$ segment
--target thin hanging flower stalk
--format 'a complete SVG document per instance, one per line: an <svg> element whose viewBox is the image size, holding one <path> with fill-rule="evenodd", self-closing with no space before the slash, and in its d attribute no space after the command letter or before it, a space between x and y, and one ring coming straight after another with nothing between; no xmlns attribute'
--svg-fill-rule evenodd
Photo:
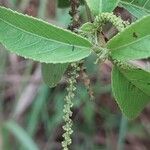
<svg viewBox="0 0 150 150"><path fill-rule="evenodd" d="M65 132L63 135L64 140L63 140L62 144L63 150L67 150L70 148L68 148L72 142L71 135L73 132L72 128L73 124L73 122L71 118L72 117L72 113L71 108L73 107L73 103L72 101L75 95L74 93L76 89L76 79L78 76L78 69L79 71L77 63L72 63L71 65L71 69L68 74L69 78L68 76L68 81L67 94L64 100L65 102L63 111L64 113L63 120L64 118L65 126L64 124L63 128Z"/></svg>

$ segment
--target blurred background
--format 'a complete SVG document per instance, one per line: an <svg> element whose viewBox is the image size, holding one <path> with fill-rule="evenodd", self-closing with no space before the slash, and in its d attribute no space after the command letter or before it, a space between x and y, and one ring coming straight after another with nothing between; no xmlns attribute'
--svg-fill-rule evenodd
<svg viewBox="0 0 150 150"><path fill-rule="evenodd" d="M63 130L62 131L63 119L62 121L63 111L64 97L66 93L65 88L66 88L65 75L57 87L51 89L43 83L41 75L40 64L30 60L26 60L13 54L8 53L2 45L0 45L0 127L0 150L62 150L61 145ZM95 99L91 100L84 85L84 81L81 76L78 80L76 95L74 100L73 117L72 117L74 124L73 143L70 149L73 150L150 150L150 106L147 106L137 119L129 121L123 116L114 100L111 90L111 64L108 62L101 65L94 65L95 56L91 56L85 60L85 64L89 78L91 81L91 87L93 90ZM71 18L69 14L69 0L0 0L0 5L13 9L25 14L44 19L48 22L64 28L67 28L71 21ZM86 5L83 5L84 1L82 1L82 4L79 8L80 21L81 25L91 19L90 13ZM114 13L121 16L124 20L133 21L134 19L128 12L119 7L115 9ZM106 39L107 40L113 36L116 32L116 30L108 24L103 31Z"/></svg>

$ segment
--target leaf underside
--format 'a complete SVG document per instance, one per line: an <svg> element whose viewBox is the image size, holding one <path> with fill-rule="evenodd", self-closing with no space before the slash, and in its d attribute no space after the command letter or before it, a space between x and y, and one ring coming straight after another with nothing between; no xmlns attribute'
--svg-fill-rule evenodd
<svg viewBox="0 0 150 150"><path fill-rule="evenodd" d="M145 71L141 69L123 69L116 66L113 67L112 76L112 87L114 96L120 108L125 115L126 116L130 119L132 119L136 118L143 109L150 101L150 72Z"/></svg>
<svg viewBox="0 0 150 150"><path fill-rule="evenodd" d="M62 29L49 24L41 20L30 17L29 16L20 14L9 9L3 8L5 7L0 7L0 43L1 43L10 51L26 58L28 58L32 59L36 61L48 63L61 63L72 62L77 61L86 57L91 54L91 43L85 39L69 31L65 30Z"/></svg>
<svg viewBox="0 0 150 150"><path fill-rule="evenodd" d="M139 59L146 58L150 57L150 31L148 25L149 27L150 21L150 15L148 16L147 16L134 23L125 29L124 31L117 35L108 42L107 45L108 48L111 49L111 55L113 59L116 59L121 61L125 61Z"/></svg>
<svg viewBox="0 0 150 150"><path fill-rule="evenodd" d="M115 8L117 5L119 1L120 0L86 0L87 4L92 12L93 12L94 15L98 15L103 12L112 12Z"/></svg>
<svg viewBox="0 0 150 150"><path fill-rule="evenodd" d="M47 64L43 63L42 66L42 76L45 83L46 84L50 87L52 87L56 86L61 79L68 66L68 64Z"/></svg>
<svg viewBox="0 0 150 150"><path fill-rule="evenodd" d="M139 19L140 18L146 15L150 14L150 0L123 0L120 2L121 6L122 6L126 9L137 18Z"/></svg>

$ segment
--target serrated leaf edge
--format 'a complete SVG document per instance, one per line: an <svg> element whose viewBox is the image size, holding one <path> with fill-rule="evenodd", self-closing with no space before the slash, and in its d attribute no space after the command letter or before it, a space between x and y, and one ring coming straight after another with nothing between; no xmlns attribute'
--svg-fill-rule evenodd
<svg viewBox="0 0 150 150"><path fill-rule="evenodd" d="M120 32L107 42L107 47L109 47L109 44L119 36L121 35L119 34L123 34L123 33L127 31L125 30L127 30L133 26L138 23L142 20L147 18L150 17L150 15L147 15L143 17L134 22L128 26L122 31ZM112 48L111 47L111 49L112 49Z"/></svg>
<svg viewBox="0 0 150 150"><path fill-rule="evenodd" d="M53 24L51 24L39 18L37 18L30 16L29 15L20 13L9 8L8 8L1 6L0 5L0 9L5 9L6 11L10 11L14 14L16 14L20 16L27 17L27 18L42 22L43 23L48 24L46 25L52 26L60 30L65 31L74 35L83 39L84 40L88 41L91 45L92 47L92 44L86 39L82 37L82 36L70 31L66 29L63 29ZM28 31L21 29L17 27L15 28L17 28L23 31L29 32ZM8 23L9 22L2 20L0 17L1 20L7 23L10 25L10 23ZM31 33L34 35L37 35L35 34ZM71 44L65 43L69 45ZM12 23L11 25L13 26ZM31 34L30 31L29 33ZM59 42L61 43L60 40ZM43 38L45 38L44 36ZM80 46L79 44L78 46ZM85 45L84 47L86 47Z"/></svg>
<svg viewBox="0 0 150 150"><path fill-rule="evenodd" d="M145 11L146 12L150 13L150 12L147 8L146 10L143 6L142 8L138 6L127 2L121 1L120 0L120 4L123 4L132 6ZM123 5L122 7L124 8Z"/></svg>
<svg viewBox="0 0 150 150"><path fill-rule="evenodd" d="M116 102L122 112L125 116L126 117L131 120L135 119L136 118L137 118L141 111L137 111L139 112L133 117L128 117L125 112L124 110L120 105L117 99L116 92L115 94L114 90L113 81L114 83L113 76L113 71L112 69L111 75L111 79L112 91ZM119 70L127 80L128 82L128 80L120 70ZM115 67L119 68L117 66L113 66L113 70L114 68ZM148 96L148 97L150 97L150 96L149 96L148 95L144 93L144 94ZM142 90L138 88L140 91ZM132 83L132 82L131 81L131 83ZM134 85L134 84L133 83L133 85ZM137 88L137 87L136 86L136 88ZM142 92L143 94L143 91ZM142 109L143 111L143 108Z"/></svg>

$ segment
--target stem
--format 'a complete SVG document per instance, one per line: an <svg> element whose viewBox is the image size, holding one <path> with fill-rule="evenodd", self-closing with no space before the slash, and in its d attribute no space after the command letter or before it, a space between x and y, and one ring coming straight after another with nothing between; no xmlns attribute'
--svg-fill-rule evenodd
<svg viewBox="0 0 150 150"><path fill-rule="evenodd" d="M127 127L128 121L126 117L122 115L120 126L119 135L117 147L117 150L124 150L124 143L126 135L127 129Z"/></svg>
<svg viewBox="0 0 150 150"><path fill-rule="evenodd" d="M73 31L80 26L79 18L78 9L80 3L79 0L70 0L70 5L71 7L69 13L72 18L72 21L68 28L69 29L72 31Z"/></svg>

